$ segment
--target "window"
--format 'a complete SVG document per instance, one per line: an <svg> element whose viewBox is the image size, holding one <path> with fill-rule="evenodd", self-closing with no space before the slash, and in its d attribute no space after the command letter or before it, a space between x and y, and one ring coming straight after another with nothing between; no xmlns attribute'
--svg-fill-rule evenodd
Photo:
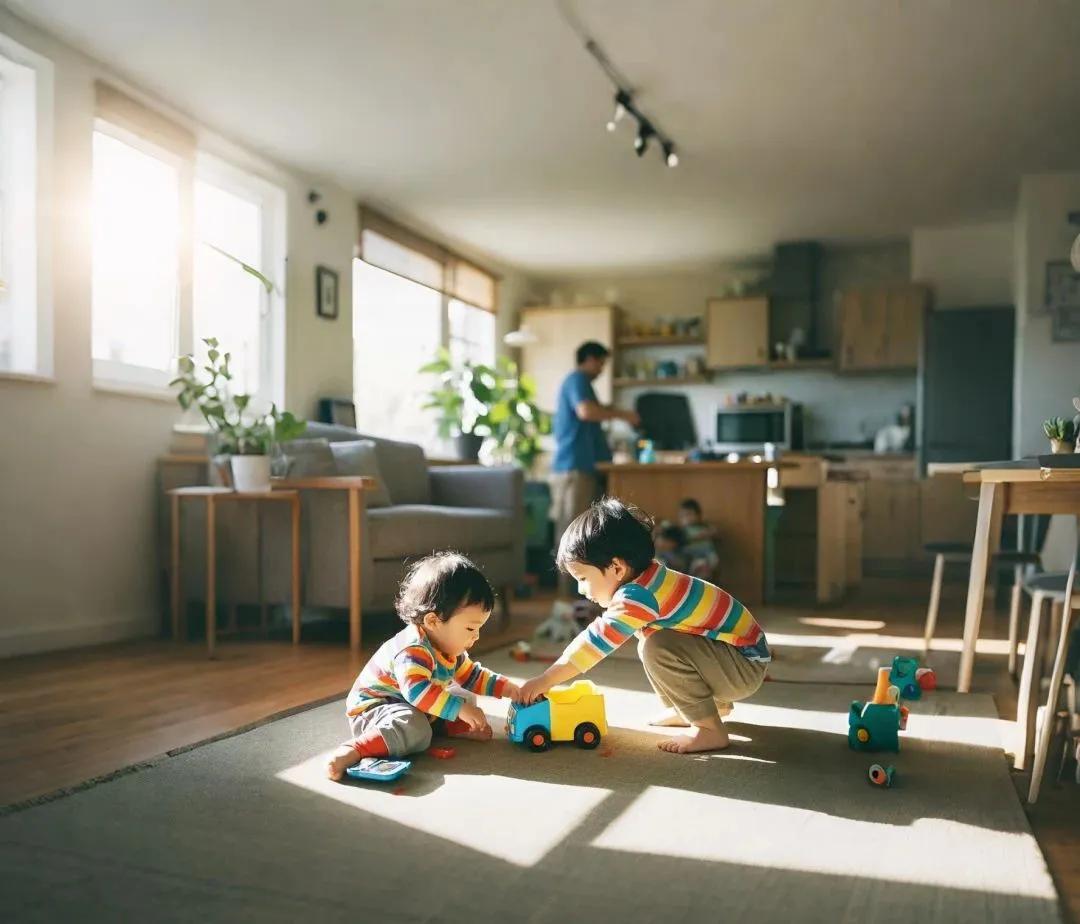
<svg viewBox="0 0 1080 924"><path fill-rule="evenodd" d="M180 169L176 157L117 127L99 121L93 135L93 200L92 343L95 379L102 382L124 382L160 388L167 384L178 352L180 220Z"/></svg>
<svg viewBox="0 0 1080 924"><path fill-rule="evenodd" d="M443 298L441 292L355 259L353 279L354 305L354 382L357 428L363 432L431 445L433 429L429 412L421 409L424 394L430 383L416 371L432 358L441 340Z"/></svg>
<svg viewBox="0 0 1080 924"><path fill-rule="evenodd" d="M193 327L196 358L205 359L206 349L203 339L213 337L231 353L234 391L253 395L257 404L283 403L283 309L281 301L283 289L285 192L256 177L200 153L194 189L194 270ZM238 260L257 270L274 285L269 292L261 281L236 264Z"/></svg>
<svg viewBox="0 0 1080 924"><path fill-rule="evenodd" d="M495 359L495 315L491 312L455 299L450 299L448 309L449 331L449 347L452 361L456 365L466 360L493 366Z"/></svg>
<svg viewBox="0 0 1080 924"><path fill-rule="evenodd" d="M47 263L48 235L40 202L44 201L49 174L48 153L51 147L51 101L52 71L49 62L0 34L0 371L44 375L52 373L50 284Z"/></svg>
<svg viewBox="0 0 1080 924"><path fill-rule="evenodd" d="M432 359L439 345L448 347L454 365L467 361L493 365L496 355L496 279L491 274L426 239L366 209L361 214L360 258L355 261L353 286L354 344L354 395L358 429L372 434L415 441L431 449L438 449L432 411L421 409L433 380L417 370Z"/></svg>

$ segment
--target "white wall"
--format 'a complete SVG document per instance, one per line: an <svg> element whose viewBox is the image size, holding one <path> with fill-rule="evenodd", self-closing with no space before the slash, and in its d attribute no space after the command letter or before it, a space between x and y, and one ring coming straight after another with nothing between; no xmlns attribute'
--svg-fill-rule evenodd
<svg viewBox="0 0 1080 924"><path fill-rule="evenodd" d="M700 440L715 437L715 408L723 396L741 391L780 394L805 404L808 441L856 441L872 437L875 430L894 419L900 404L915 402L915 379L912 373L846 376L819 370L784 372L736 372L715 374L710 384L682 388L689 398ZM548 301L585 304L616 303L627 317L652 321L657 317L702 316L707 299L725 294L733 282L751 283L767 276L771 265L768 256L735 264L700 266L662 272L546 277L541 283ZM907 243L824 249L820 271L820 320L825 344L831 341L834 294L846 287L904 282L910 279L910 257ZM649 348L648 353L636 349L632 355L681 359L703 348ZM615 403L630 408L641 389L629 388L618 391Z"/></svg>
<svg viewBox="0 0 1080 924"><path fill-rule="evenodd" d="M1058 173L1022 177L1016 220L1015 258L1015 302L1017 309L1017 336L1014 399L1014 448L1021 457L1045 452L1049 450L1040 424L1048 417L1074 414L1070 399L1080 393L1080 342L1052 342L1050 317L1042 312L1046 262L1053 260L1066 260L1078 229L1068 224L1067 213L1080 210L1080 173Z"/></svg>
<svg viewBox="0 0 1080 924"><path fill-rule="evenodd" d="M911 238L911 276L913 281L930 284L934 292L934 307L940 309L1012 305L1014 297L1014 221L1009 220L942 228L915 228Z"/></svg>
<svg viewBox="0 0 1080 924"><path fill-rule="evenodd" d="M88 206L91 184L91 138L95 105L94 80L103 76L124 87L106 68L0 9L0 30L53 62L55 69L52 250L55 330L53 383L37 384L0 377L0 520L5 526L0 546L0 656L157 633L160 618L155 569L156 458L168 449L177 412L175 402L98 392L92 386L90 299L91 262ZM288 366L286 371L288 402L304 412L313 396L328 391L350 393L350 262L354 240L355 212L351 195L319 183L332 221L318 230L304 198L311 181L232 150L226 142L196 127L201 145L256 169L288 190ZM320 321L314 311L314 266L318 261L340 271L342 315L337 322Z"/></svg>

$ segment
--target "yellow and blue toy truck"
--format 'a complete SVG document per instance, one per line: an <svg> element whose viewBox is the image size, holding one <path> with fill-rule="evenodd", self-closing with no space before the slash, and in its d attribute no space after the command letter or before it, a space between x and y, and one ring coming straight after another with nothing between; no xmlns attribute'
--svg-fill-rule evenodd
<svg viewBox="0 0 1080 924"><path fill-rule="evenodd" d="M506 732L510 741L523 744L533 752L548 751L552 742L572 741L579 747L592 750L598 746L602 736L608 734L603 697L590 680L579 680L570 686L556 687L549 691L546 698L530 705L512 704L508 712Z"/></svg>

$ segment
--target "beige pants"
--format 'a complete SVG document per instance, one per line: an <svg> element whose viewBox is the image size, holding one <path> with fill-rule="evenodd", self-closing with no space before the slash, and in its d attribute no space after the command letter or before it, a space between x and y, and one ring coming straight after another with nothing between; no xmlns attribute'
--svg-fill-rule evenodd
<svg viewBox="0 0 1080 924"><path fill-rule="evenodd" d="M751 696L763 684L767 664L747 660L735 647L724 642L670 629L662 629L638 641L638 652L651 685L664 705L676 709L688 723L718 716L718 709L726 709L733 703Z"/></svg>
<svg viewBox="0 0 1080 924"><path fill-rule="evenodd" d="M588 508L592 502L599 498L601 491L600 481L595 473L578 471L551 473L550 482L552 494L552 516L555 526L555 543L557 548L563 534L571 522ZM560 575L560 589L565 592L573 592L574 582L567 575Z"/></svg>

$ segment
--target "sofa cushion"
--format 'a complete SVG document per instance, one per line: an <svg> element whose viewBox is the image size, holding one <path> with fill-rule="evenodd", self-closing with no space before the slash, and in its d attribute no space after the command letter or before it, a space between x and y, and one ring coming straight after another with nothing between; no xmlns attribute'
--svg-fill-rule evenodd
<svg viewBox="0 0 1080 924"><path fill-rule="evenodd" d="M415 504L407 504L370 510L367 517L367 531L364 541L374 559L385 559L423 556L437 550L452 549L468 554L475 550L508 547L514 543L514 516L508 512L485 508L462 508Z"/></svg>
<svg viewBox="0 0 1080 924"><path fill-rule="evenodd" d="M429 482L427 464L422 447L417 444L363 434L343 426L309 422L306 426L306 435L310 437L323 437L331 443L343 441L370 440L374 443L379 466L392 504L429 504L431 500L431 490Z"/></svg>
<svg viewBox="0 0 1080 924"><path fill-rule="evenodd" d="M327 439L298 439L281 444L281 452L291 460L288 477L311 477L332 476L337 474L337 468L334 457Z"/></svg>
<svg viewBox="0 0 1080 924"><path fill-rule="evenodd" d="M337 474L345 476L367 476L376 479L377 486L365 491L365 504L370 509L386 507L391 504L391 499L378 463L375 444L370 440L356 440L352 441L336 441L329 444L337 469Z"/></svg>

